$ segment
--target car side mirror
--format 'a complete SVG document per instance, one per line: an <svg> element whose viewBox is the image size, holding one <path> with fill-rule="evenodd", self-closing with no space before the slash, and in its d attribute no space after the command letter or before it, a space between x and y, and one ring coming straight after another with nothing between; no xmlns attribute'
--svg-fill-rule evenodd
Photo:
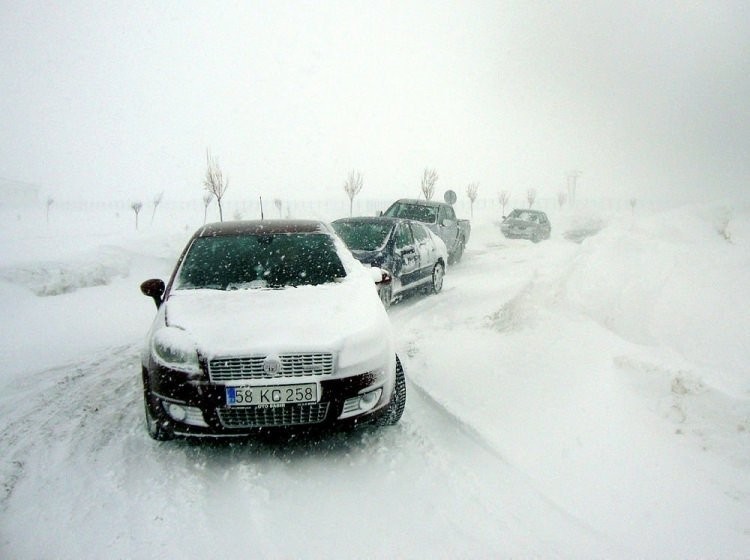
<svg viewBox="0 0 750 560"><path fill-rule="evenodd" d="M143 282L140 286L141 292L145 295L152 298L158 310L163 302L163 295L165 291L165 283L160 279L150 279Z"/></svg>
<svg viewBox="0 0 750 560"><path fill-rule="evenodd" d="M370 267L370 273L372 278L376 285L385 284L389 284L392 280L392 276L388 271L378 267Z"/></svg>
<svg viewBox="0 0 750 560"><path fill-rule="evenodd" d="M375 215L377 217L379 217L383 216L383 212L382 210L378 210Z"/></svg>

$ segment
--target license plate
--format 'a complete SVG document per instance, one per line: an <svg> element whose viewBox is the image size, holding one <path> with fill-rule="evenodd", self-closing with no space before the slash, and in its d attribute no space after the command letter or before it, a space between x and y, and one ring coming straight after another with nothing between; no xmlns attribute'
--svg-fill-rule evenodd
<svg viewBox="0 0 750 560"><path fill-rule="evenodd" d="M286 385L272 386L241 386L225 387L227 406L250 406L273 405L318 402L317 383L305 384Z"/></svg>

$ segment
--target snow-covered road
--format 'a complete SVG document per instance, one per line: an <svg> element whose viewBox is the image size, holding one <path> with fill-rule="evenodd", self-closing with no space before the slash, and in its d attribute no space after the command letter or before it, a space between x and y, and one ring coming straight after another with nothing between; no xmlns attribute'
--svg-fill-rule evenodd
<svg viewBox="0 0 750 560"><path fill-rule="evenodd" d="M425 391L410 382L408 413L397 427L379 430L362 429L351 433L310 436L292 442L269 440L226 443L152 442L143 431L137 368L137 346L108 349L90 361L40 372L2 397L2 414L5 421L0 440L4 450L2 512L2 550L5 558L129 558L210 557L220 552L247 557L419 557L425 554L447 557L526 555L556 557L572 546L599 553L606 551L592 531L540 496L522 473L511 467L480 435L434 401Z"/></svg>
<svg viewBox="0 0 750 560"><path fill-rule="evenodd" d="M572 243L557 236L545 243L506 242L490 223L478 228L462 263L449 270L441 295L407 298L389 310L407 374L408 403L402 421L394 427L284 439L267 438L228 442L153 442L143 427L138 352L154 306L136 290L140 280L167 273L180 246L84 252L93 261L127 253L129 276L45 298L22 293L17 284L3 284L5 323L13 342L0 395L0 558L189 558L225 556L263 558L484 558L497 557L542 558L741 557L750 545L749 408L747 394L715 380L743 380L736 372L684 357L687 344L665 344L649 316L642 315L645 345L629 336L625 312L614 303L603 316L596 305L622 286L587 283L586 278L603 274L623 257L614 253L594 267L610 245L621 246L632 237L589 245ZM726 335L735 346L717 347L717 359L726 365L743 356L744 329ZM726 286L747 275L746 265L729 252L713 266L740 262ZM681 276L663 274L657 287L672 295ZM40 335L23 319L49 317ZM65 321L83 307L87 318L78 328ZM717 254L726 248L712 237L705 250ZM640 293L648 299L653 283L646 283ZM674 248L655 245L665 255ZM6 278L19 277L6 266Z"/></svg>

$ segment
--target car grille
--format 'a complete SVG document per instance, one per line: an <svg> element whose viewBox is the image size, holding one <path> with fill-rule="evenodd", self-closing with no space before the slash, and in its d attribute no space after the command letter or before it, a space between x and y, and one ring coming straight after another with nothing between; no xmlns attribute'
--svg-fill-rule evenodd
<svg viewBox="0 0 750 560"><path fill-rule="evenodd" d="M281 368L279 372L274 374L269 374L264 371L263 365L266 355L242 357L218 358L209 361L209 377L212 382L234 381L239 380L303 376L326 375L333 374L333 353L288 353L280 355Z"/></svg>
<svg viewBox="0 0 750 560"><path fill-rule="evenodd" d="M329 407L329 403L315 403L309 404L288 405L284 407L269 408L251 407L237 407L216 409L222 426L230 428L285 426L313 424L322 422L325 418Z"/></svg>

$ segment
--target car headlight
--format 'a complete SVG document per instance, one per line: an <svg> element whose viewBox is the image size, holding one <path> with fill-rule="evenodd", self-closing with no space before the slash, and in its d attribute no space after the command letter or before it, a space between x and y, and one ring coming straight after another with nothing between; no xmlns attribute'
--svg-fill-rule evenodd
<svg viewBox="0 0 750 560"><path fill-rule="evenodd" d="M152 342L152 355L161 365L190 374L200 374L201 372L196 345L194 341L186 331L173 327L164 327L154 334Z"/></svg>

